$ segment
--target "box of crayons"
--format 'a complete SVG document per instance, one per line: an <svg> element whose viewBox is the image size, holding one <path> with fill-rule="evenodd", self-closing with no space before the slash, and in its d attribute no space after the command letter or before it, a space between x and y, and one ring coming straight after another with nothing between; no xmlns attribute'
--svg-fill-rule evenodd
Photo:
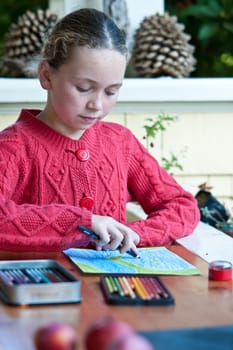
<svg viewBox="0 0 233 350"><path fill-rule="evenodd" d="M123 274L115 274L113 275L102 275L100 279L100 284L103 291L106 302L110 304L117 305L156 305L160 306L165 305L174 305L174 299L172 295L168 289L159 277L152 275Z"/></svg>
<svg viewBox="0 0 233 350"><path fill-rule="evenodd" d="M0 261L0 297L2 301L8 304L18 305L27 304L47 304L70 303L81 302L80 287L80 281L70 274L68 270L54 260L47 260L41 259L39 260L28 260Z"/></svg>

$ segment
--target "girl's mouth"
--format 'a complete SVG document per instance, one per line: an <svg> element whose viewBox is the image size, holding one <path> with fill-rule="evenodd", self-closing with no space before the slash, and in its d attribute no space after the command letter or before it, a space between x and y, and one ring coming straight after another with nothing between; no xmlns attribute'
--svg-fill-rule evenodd
<svg viewBox="0 0 233 350"><path fill-rule="evenodd" d="M98 120L98 118L97 117L93 117L80 115L79 117L84 121L87 123L92 123Z"/></svg>

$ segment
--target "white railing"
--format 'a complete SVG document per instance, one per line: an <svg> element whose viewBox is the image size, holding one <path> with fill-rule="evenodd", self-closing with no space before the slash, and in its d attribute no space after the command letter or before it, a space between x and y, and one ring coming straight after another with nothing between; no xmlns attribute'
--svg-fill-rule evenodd
<svg viewBox="0 0 233 350"><path fill-rule="evenodd" d="M221 111L233 111L233 78L210 78L202 79L196 78L178 79L172 78L142 79L129 78L124 81L123 87L120 92L119 99L114 111L120 113L141 111L148 112L154 112L158 111L163 107L168 111L176 109L178 113L185 110L187 111L208 110L209 112L218 110ZM19 79L9 78L0 78L0 114L11 114L18 113L21 108L29 106L36 107L40 107L44 105L46 100L46 91L42 89L37 79L31 79L23 78Z"/></svg>

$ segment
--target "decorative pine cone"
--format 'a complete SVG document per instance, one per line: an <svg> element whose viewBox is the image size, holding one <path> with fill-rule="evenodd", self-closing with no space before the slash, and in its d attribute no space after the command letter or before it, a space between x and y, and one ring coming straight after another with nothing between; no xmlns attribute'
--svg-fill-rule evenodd
<svg viewBox="0 0 233 350"><path fill-rule="evenodd" d="M170 76L179 78L188 77L193 70L196 62L195 58L193 57L194 47L188 43L191 37L183 32L185 25L177 23L177 16L170 16L167 12L163 15L159 15L157 14L149 17L145 17L138 28L135 33L134 47L132 53L132 66L141 77L146 77Z"/></svg>
<svg viewBox="0 0 233 350"><path fill-rule="evenodd" d="M58 16L48 10L44 10L38 9L35 13L27 10L26 13L19 17L17 24L13 23L9 29L5 36L4 50L4 54L2 58L2 63L0 69L0 74L3 76L18 77L37 77L37 68L40 55L40 51L43 44L43 40L45 33L49 32L57 21Z"/></svg>

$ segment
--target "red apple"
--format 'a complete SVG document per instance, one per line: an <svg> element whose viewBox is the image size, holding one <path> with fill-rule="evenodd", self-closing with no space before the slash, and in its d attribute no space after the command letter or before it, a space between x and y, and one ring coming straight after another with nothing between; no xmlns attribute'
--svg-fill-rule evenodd
<svg viewBox="0 0 233 350"><path fill-rule="evenodd" d="M106 350L109 345L118 339L126 337L134 332L133 328L128 324L122 321L115 319L111 317L106 317L102 319L93 323L88 330L85 337L85 342L86 350Z"/></svg>
<svg viewBox="0 0 233 350"><path fill-rule="evenodd" d="M52 322L48 324L37 329L34 335L34 343L37 350L78 350L78 336L73 328L63 323Z"/></svg>
<svg viewBox="0 0 233 350"><path fill-rule="evenodd" d="M106 350L153 350L154 348L150 342L144 337L136 333L134 333L123 337L125 338L118 339L109 346Z"/></svg>

